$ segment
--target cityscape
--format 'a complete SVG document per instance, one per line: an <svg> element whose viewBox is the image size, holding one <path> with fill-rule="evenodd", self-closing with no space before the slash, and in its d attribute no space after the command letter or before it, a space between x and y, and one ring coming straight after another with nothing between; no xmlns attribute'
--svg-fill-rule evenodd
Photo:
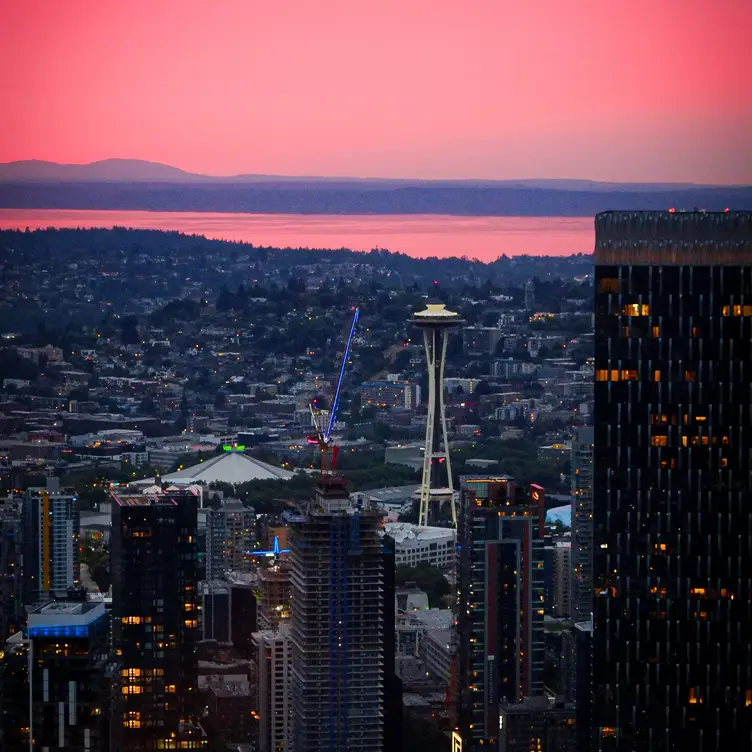
<svg viewBox="0 0 752 752"><path fill-rule="evenodd" d="M586 4L382 0L379 4L171 0L64 4L37 0L0 6L0 65L7 74L0 138L0 752L723 752L752 752L752 113L746 98L752 6L742 1Z"/></svg>

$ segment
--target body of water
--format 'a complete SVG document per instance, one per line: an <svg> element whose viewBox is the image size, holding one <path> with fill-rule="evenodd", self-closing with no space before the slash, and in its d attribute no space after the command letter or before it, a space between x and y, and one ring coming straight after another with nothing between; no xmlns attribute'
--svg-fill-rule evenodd
<svg viewBox="0 0 752 752"><path fill-rule="evenodd" d="M173 230L218 239L248 242L258 246L367 250L378 248L405 253L414 257L436 257L465 256L489 263L501 255L568 255L576 253L592 253L594 244L593 218L543 217L464 217L437 215L294 215L176 212L0 209L0 229L75 228L109 228L116 226L144 229Z"/></svg>

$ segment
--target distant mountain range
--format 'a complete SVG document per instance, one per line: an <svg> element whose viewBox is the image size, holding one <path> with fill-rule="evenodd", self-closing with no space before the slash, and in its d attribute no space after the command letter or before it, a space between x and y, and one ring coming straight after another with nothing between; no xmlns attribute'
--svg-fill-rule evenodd
<svg viewBox="0 0 752 752"><path fill-rule="evenodd" d="M634 209L699 208L718 211L725 208L752 209L752 186L718 186L677 183L611 183L582 180L433 180L333 177L305 177L246 174L222 177L197 174L159 163L125 159L110 159L86 164L64 164L35 160L0 163L0 208L87 209L318 214L448 214L475 216L586 216L608 209Z"/></svg>

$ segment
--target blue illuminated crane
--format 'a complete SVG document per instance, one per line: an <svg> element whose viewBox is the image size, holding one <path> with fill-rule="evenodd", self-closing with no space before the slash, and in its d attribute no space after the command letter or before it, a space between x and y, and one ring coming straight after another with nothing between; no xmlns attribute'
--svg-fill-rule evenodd
<svg viewBox="0 0 752 752"><path fill-rule="evenodd" d="M320 410L315 407L315 399L310 405L315 433L307 438L309 443L318 445L320 454L320 464L322 476L332 473L336 463L337 449L333 443L333 431L335 426L339 404L341 387L348 362L352 343L355 333L360 314L359 308L355 307L351 324L345 346L334 395L330 407L328 418L324 415L325 411Z"/></svg>

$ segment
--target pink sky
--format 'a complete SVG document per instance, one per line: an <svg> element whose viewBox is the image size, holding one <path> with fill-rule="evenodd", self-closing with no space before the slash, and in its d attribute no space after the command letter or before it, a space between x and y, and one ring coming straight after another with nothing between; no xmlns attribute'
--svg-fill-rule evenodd
<svg viewBox="0 0 752 752"><path fill-rule="evenodd" d="M442 178L585 178L621 181L675 181L752 183L752 105L748 78L752 65L752 2L745 0L223 0L1 0L0 5L0 64L4 115L0 120L0 161L35 158L64 162L85 162L112 157L143 158L209 174L254 173Z"/></svg>

